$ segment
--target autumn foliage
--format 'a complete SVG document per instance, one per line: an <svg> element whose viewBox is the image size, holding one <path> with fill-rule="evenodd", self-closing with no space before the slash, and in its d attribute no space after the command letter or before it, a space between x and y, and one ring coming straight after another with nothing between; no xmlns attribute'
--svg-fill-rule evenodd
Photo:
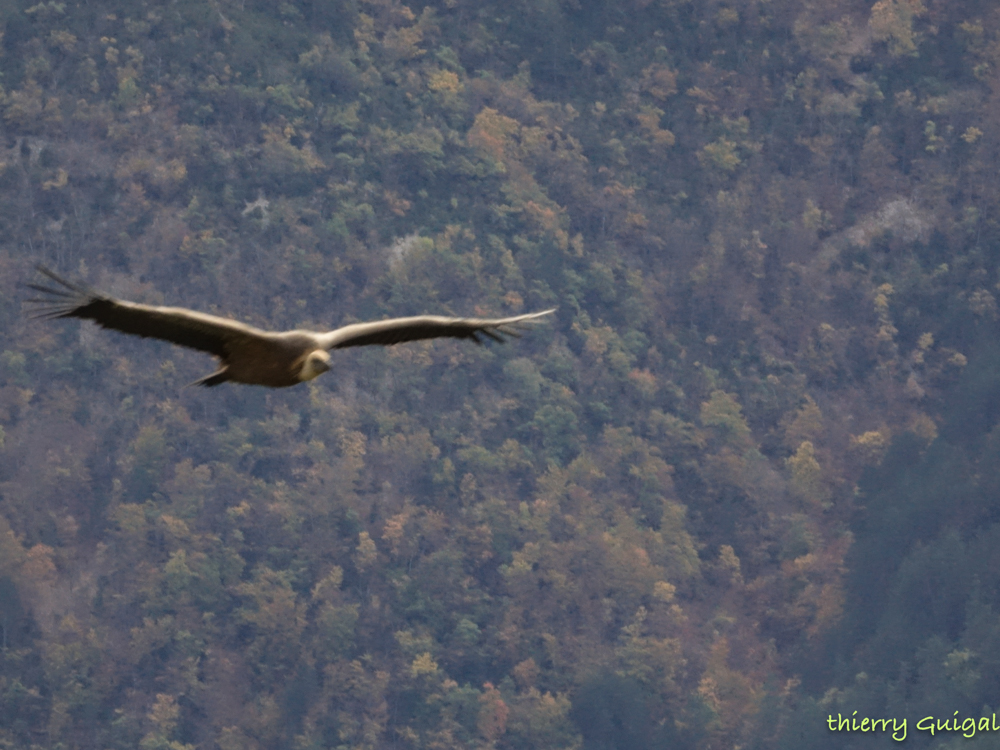
<svg viewBox="0 0 1000 750"><path fill-rule="evenodd" d="M361 748L496 749L811 747L833 742L821 718L831 711L979 711L998 696L997 371L1000 109L1000 14L975 0L525 2L360 0L352 2L98 2L8 3L1 8L0 197L0 746L15 748ZM338 353L331 374L292 390L184 388L212 367L203 355L70 323L27 320L20 305L37 261L130 300L188 306L272 329L330 328L361 319L410 314L506 315L557 306L553 322L504 347L440 341Z"/></svg>

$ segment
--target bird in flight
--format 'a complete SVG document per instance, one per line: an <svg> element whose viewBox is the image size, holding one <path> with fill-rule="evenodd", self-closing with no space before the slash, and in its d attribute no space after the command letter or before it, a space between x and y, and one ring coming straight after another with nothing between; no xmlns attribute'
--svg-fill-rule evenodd
<svg viewBox="0 0 1000 750"><path fill-rule="evenodd" d="M276 388L292 386L312 379L330 369L330 350L356 346L375 345L387 346L403 342L443 337L467 339L481 345L483 336L502 343L504 335L517 337L520 331L554 310L494 319L458 318L426 315L352 324L324 333L301 330L269 332L232 320L183 308L147 305L120 300L80 284L67 281L41 264L36 269L56 285L28 284L30 288L46 296L27 300L35 305L36 317L50 319L72 317L92 320L102 327L142 337L160 339L215 355L220 363L218 370L196 381L192 385L214 386L228 381Z"/></svg>

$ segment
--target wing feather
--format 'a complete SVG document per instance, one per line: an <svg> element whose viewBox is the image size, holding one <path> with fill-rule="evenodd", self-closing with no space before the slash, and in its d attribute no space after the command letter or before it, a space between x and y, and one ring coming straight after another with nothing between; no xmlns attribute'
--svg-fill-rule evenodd
<svg viewBox="0 0 1000 750"><path fill-rule="evenodd" d="M519 337L521 330L528 327L539 318L554 313L554 308L546 311L499 319L454 318L431 315L389 319L373 322L352 324L319 336L323 346L328 349L370 345L389 345L416 340L446 337L471 340L478 344L483 343L479 337L483 336L498 342L503 342L505 336Z"/></svg>
<svg viewBox="0 0 1000 750"><path fill-rule="evenodd" d="M232 346L238 342L268 336L265 332L239 322L182 308L145 305L116 299L93 289L67 281L40 264L36 269L60 287L54 287L32 284L27 286L47 296L26 300L34 305L35 317L48 318L74 317L93 321L102 327L142 337L161 339L179 345L207 352L220 357L226 356Z"/></svg>

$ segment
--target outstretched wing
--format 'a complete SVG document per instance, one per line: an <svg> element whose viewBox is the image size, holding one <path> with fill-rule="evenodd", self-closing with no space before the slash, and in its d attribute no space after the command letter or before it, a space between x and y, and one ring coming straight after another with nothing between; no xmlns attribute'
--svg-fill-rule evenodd
<svg viewBox="0 0 1000 750"><path fill-rule="evenodd" d="M67 281L42 265L37 265L37 270L58 286L28 284L29 287L46 296L26 300L34 306L35 318L54 318L73 317L92 320L102 327L138 336L165 340L183 346L207 352L220 357L225 356L234 344L268 335L262 331L238 322L181 308L144 305L120 300L85 286Z"/></svg>
<svg viewBox="0 0 1000 750"><path fill-rule="evenodd" d="M324 347L330 349L369 345L391 345L415 340L448 337L471 340L481 345L483 336L499 342L504 341L504 336L518 337L521 329L528 327L537 319L553 313L554 309L540 312L498 319L454 318L439 316L419 316L348 325L317 337Z"/></svg>

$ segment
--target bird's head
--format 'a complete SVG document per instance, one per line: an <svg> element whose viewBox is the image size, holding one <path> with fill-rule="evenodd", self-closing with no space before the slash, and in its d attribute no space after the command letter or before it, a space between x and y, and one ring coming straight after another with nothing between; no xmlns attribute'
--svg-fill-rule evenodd
<svg viewBox="0 0 1000 750"><path fill-rule="evenodd" d="M311 380L330 369L330 356L328 352L324 350L315 350L306 357L299 374L299 380L304 381Z"/></svg>

